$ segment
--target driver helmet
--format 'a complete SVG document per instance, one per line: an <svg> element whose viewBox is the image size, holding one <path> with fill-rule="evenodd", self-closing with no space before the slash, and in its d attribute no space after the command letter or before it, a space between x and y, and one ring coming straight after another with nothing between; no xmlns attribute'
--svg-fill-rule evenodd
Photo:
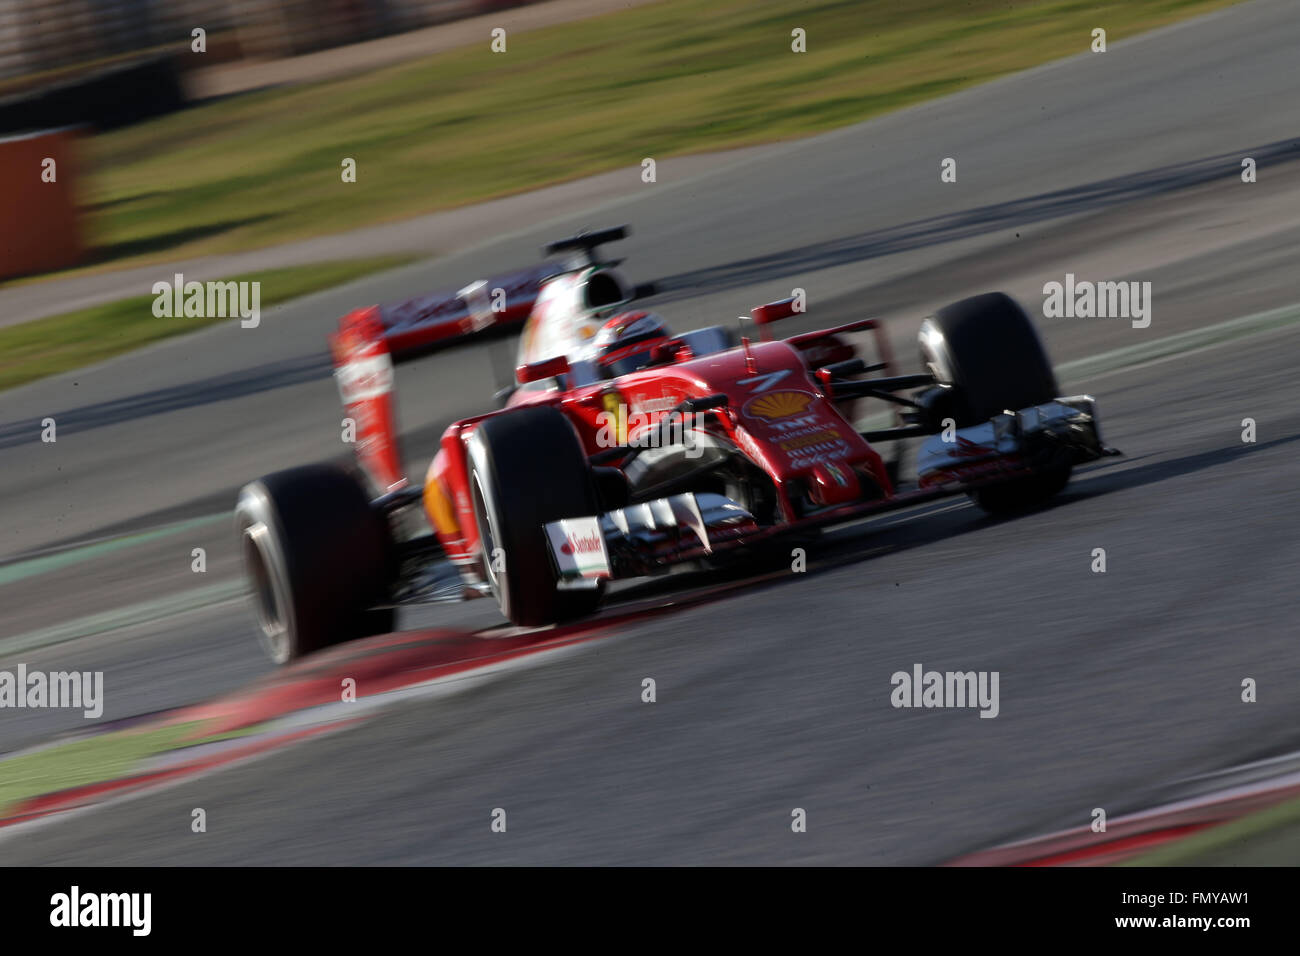
<svg viewBox="0 0 1300 956"><path fill-rule="evenodd" d="M593 338L591 349L594 360L605 377L618 377L651 365L652 353L655 347L671 340L673 336L666 324L654 313L639 311L620 314L606 321Z"/></svg>

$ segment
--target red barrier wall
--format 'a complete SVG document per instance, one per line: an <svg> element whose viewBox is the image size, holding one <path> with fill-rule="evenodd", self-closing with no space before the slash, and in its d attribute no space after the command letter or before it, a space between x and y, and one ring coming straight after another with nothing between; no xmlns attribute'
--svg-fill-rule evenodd
<svg viewBox="0 0 1300 956"><path fill-rule="evenodd" d="M78 179L75 130L65 129L0 138L0 279L50 271L74 265L81 259L84 249L75 198ZM46 158L54 161L52 183L43 180Z"/></svg>

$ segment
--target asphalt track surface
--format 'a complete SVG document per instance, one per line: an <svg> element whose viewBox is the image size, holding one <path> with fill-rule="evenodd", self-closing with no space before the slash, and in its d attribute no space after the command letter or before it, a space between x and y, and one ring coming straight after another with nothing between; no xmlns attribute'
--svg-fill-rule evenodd
<svg viewBox="0 0 1300 956"><path fill-rule="evenodd" d="M960 499L835 532L809 552L810 571L625 627L619 635L450 697L401 705L376 721L208 776L0 839L3 863L817 863L930 864L1015 836L1085 824L1098 805L1113 814L1141 805L1176 779L1295 748L1300 707L1294 580L1300 411L1296 407L1296 326L1065 383L1099 396L1107 438L1128 456L1083 470L1052 508L1011 520L992 521ZM679 328L722 321L801 285L818 322L882 313L904 357L924 311L965 294L1006 287L1036 311L1043 281L1077 276L1152 281L1156 308L1148 330L1114 320L1040 320L1050 352L1059 364L1298 301L1300 77L1292 67L1300 31L1291 3L1263 0L829 135L750 153L685 182L642 185L631 160L627 200L522 231L455 257L270 311L257 331L224 326L0 396L0 552L10 554L220 510L248 476L339 453L337 404L320 343L338 314L361 301L402 296L530 261L542 240L582 226L631 221L628 270L661 283L660 311ZM232 689L266 670L236 601L2 659L48 669L105 670L109 720L190 702ZM212 525L0 588L8 634L195 587L189 548L210 547L209 576L234 573L227 528ZM442 352L399 368L399 402L411 459L422 467L443 424L484 406L504 342ZM1001 713L991 721L970 710L894 710L890 674L919 662L928 669L1000 671ZM5 712L1 747L10 751L76 725L66 713ZM411 615L408 623L482 629L500 622L487 601ZM61 423L54 446L35 440L44 415ZM1258 159L1259 183L1240 183L1240 157ZM939 161L957 158L958 184L939 183ZM207 809L209 833L189 833L190 809ZM1258 703L1239 702L1242 678L1259 680ZM508 833L489 832L494 807L507 808ZM808 833L791 833L792 808L808 811ZM1241 443L1242 418L1257 420L1258 443ZM1089 572L1095 547L1107 549L1108 573ZM640 702L643 678L657 681L657 703Z"/></svg>

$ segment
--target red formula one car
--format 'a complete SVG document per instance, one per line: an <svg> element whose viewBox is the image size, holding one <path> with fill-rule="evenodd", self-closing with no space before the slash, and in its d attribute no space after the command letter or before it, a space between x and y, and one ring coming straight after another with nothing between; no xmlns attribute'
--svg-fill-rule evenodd
<svg viewBox="0 0 1300 956"><path fill-rule="evenodd" d="M1000 512L1038 505L1064 487L1074 466L1114 452L1102 443L1091 396L1062 397L1038 335L1020 306L999 292L948 305L921 323L919 342L924 372L899 374L882 330L872 318L775 340L772 324L797 313L794 299L754 308L755 342L717 326L673 335L657 315L631 307L636 292L594 248L624 233L610 230L553 244L582 255L542 283L522 339L516 387L498 410L451 424L422 485L412 485L400 467L392 404L393 371L384 323L373 307L346 315L332 344L341 399L357 426L357 470L318 464L273 474L244 487L236 509L237 523L264 646L280 664L339 641L392 630L398 605L490 595L514 625L541 626L589 614L600 604L609 581L661 573L686 562L718 562L825 526L947 495L967 493L987 511ZM899 486L897 462L884 460L878 448L921 437L913 484ZM893 426L863 432L854 426L857 404L887 402L897 410Z"/></svg>

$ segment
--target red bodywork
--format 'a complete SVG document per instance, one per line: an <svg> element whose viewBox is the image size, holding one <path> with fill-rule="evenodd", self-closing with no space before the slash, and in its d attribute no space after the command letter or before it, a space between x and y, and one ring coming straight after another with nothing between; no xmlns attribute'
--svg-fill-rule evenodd
<svg viewBox="0 0 1300 956"><path fill-rule="evenodd" d="M555 405L569 417L590 455L608 450L599 439L611 397L627 410L626 444L635 444L637 437L657 427L661 418L686 399L725 393L730 399L728 406L700 413L708 432L734 445L770 477L777 488L781 522L787 525L801 523L787 489L798 482L826 509L858 503L869 490L872 500L889 499L894 491L881 457L861 436L814 380L811 369L852 357L856 350L842 339L848 333L878 328L870 319L824 332L810 333L787 340L761 342L697 358L682 344L670 343L672 362L614 379L568 390L517 391L509 406L538 403ZM508 409L456 422L443 433L440 451L430 466L425 489L426 510L448 556L458 564L476 561L480 545L469 493L466 442L478 423L491 415L508 414ZM885 350L883 333L876 337Z"/></svg>
<svg viewBox="0 0 1300 956"><path fill-rule="evenodd" d="M732 539L728 543L750 542L803 527L824 525L953 493L970 479L962 473L904 494L896 493L880 455L850 423L852 400L836 404L827 365L855 358L857 350L845 336L872 331L879 364L888 374L897 374L884 332L872 319L771 341L767 324L794 313L789 301L756 308L755 318L766 340L696 357L684 340L672 340L657 347L663 363L614 379L568 389L515 391L506 409L458 421L446 429L424 482L423 499L426 513L447 557L474 576L481 548L470 495L466 444L479 422L525 404L551 404L567 414L589 455L608 453L611 446L631 446L685 400L725 395L727 403L695 414L704 417L693 425L718 443L733 446L771 479L777 496L775 523ZM381 495L406 485L397 459L386 329L375 309L362 309L345 316L331 341L345 409L357 422L358 459ZM621 435L609 442L610 408L621 408ZM1013 458L998 464L1004 478L1022 468ZM702 555L708 548L695 548L675 554L679 561ZM545 370L541 363L521 370L521 378ZM558 361L546 375L562 374L568 364Z"/></svg>
<svg viewBox="0 0 1300 956"><path fill-rule="evenodd" d="M393 384L393 368L377 306L351 312L341 320L339 332L330 336L329 342L336 371L335 375L342 403L351 420L355 435L357 460L382 493L393 491L405 485L397 442L392 394Z"/></svg>

